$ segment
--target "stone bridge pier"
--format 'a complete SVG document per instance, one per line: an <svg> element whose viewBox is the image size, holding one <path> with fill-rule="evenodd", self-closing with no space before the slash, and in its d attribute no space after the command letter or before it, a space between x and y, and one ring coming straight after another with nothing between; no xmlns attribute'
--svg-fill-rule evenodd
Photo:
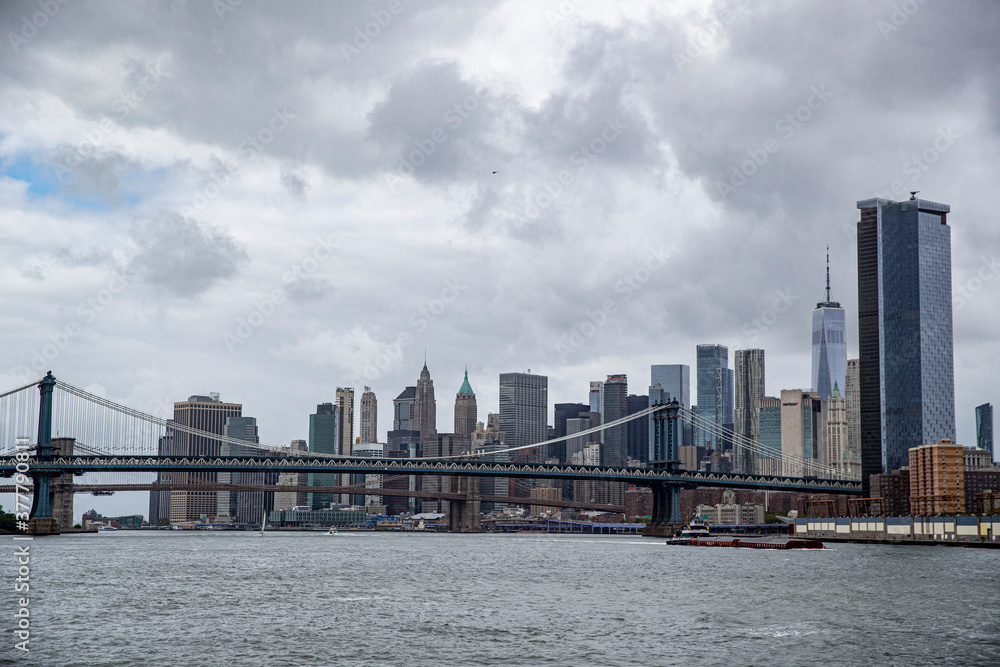
<svg viewBox="0 0 1000 667"><path fill-rule="evenodd" d="M468 475L452 477L455 492L466 495L463 500L449 500L448 522L450 532L481 532L481 509L479 477Z"/></svg>
<svg viewBox="0 0 1000 667"><path fill-rule="evenodd" d="M667 403L662 395L656 397L656 405L661 407L651 415L654 439L651 463L654 468L675 472L680 470L679 451L679 436L680 432L679 413L679 404L675 401ZM680 485L663 482L655 482L650 485L653 493L653 507L651 523L643 530L643 535L652 536L672 536L681 529L680 502Z"/></svg>

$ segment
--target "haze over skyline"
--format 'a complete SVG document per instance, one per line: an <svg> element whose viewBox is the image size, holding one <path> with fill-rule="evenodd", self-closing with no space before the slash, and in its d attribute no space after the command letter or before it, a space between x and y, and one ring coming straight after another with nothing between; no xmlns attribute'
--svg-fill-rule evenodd
<svg viewBox="0 0 1000 667"><path fill-rule="evenodd" d="M379 440L390 426L392 399L417 379L425 354L437 394L439 431L451 431L453 401L467 365L482 419L498 405L498 373L528 370L549 376L549 405L587 401L588 381L626 372L631 394L647 393L650 364L694 363L697 343L721 343L730 349L764 348L767 394L810 386L810 311L825 298L825 247L830 245L832 297L846 308L847 357L857 358L856 202L873 196L907 199L910 191L951 206L957 435L960 444L975 444L974 406L999 402L1000 230L995 221L1000 122L1000 6L993 2L855 2L740 2L487 4L377 2L355 5L71 2L32 24L40 4L11 2L0 6L4 55L0 62L0 245L3 277L0 387L13 388L45 373L138 409L168 417L173 402L214 390L258 420L261 442L276 445L307 436L309 414L339 386L372 387L379 399Z"/></svg>

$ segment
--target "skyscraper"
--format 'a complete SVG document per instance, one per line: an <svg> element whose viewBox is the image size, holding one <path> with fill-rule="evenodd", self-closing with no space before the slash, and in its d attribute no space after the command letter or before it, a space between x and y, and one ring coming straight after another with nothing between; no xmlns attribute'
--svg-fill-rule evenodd
<svg viewBox="0 0 1000 667"><path fill-rule="evenodd" d="M511 459L508 453L493 453L505 449L505 434L499 430L499 414L489 412L485 426L482 422L477 422L476 430L471 438L472 451L484 454L478 459L485 462L507 462ZM479 478L480 492L483 495L505 496L509 494L509 478L485 477ZM507 505L500 503L482 503L481 510L486 513L500 511Z"/></svg>
<svg viewBox="0 0 1000 667"><path fill-rule="evenodd" d="M429 451L438 446L436 423L436 402L433 384L425 361L417 382L414 400L414 430L420 431L420 442L422 450Z"/></svg>
<svg viewBox="0 0 1000 667"><path fill-rule="evenodd" d="M152 525L157 525L162 519L169 523L170 515L170 491L158 490L150 491L149 510L149 517L148 522ZM173 431L167 427L165 435L158 437L158 456L171 456L173 452ZM157 475L157 483L168 483L173 480L172 473L160 471Z"/></svg>
<svg viewBox="0 0 1000 667"><path fill-rule="evenodd" d="M350 456L353 450L354 406L354 389L337 387L336 391L337 405L339 419L340 433L340 438L339 453L346 456Z"/></svg>
<svg viewBox="0 0 1000 667"><path fill-rule="evenodd" d="M733 423L733 382L732 373L728 366L728 348L722 345L712 344L698 344L697 349L697 379L698 415L707 421L720 426ZM695 444L711 451L707 453L721 453L725 445L724 439L719 435L703 429L695 429Z"/></svg>
<svg viewBox="0 0 1000 667"><path fill-rule="evenodd" d="M604 383L602 415L603 423L609 423L628 416L628 391L627 378L625 374L617 375L608 375ZM627 462L627 424L606 428L603 432L604 437L602 454L604 466L624 467Z"/></svg>
<svg viewBox="0 0 1000 667"><path fill-rule="evenodd" d="M226 417L241 417L242 405L221 402L216 393L208 396L193 395L187 401L174 403L174 423L219 435L224 435ZM174 524L200 520L204 516L215 516L218 508L218 491L175 491L170 494L170 521ZM222 443L218 440L174 430L172 443L175 456L205 456L214 457L220 455ZM174 481L192 483L217 483L218 472L193 472L189 473L171 473Z"/></svg>
<svg viewBox="0 0 1000 667"><path fill-rule="evenodd" d="M861 214L858 224L858 300L859 316L861 444L863 493L870 494L869 475L893 471L909 463L909 449L944 439L955 440L955 420L950 228L946 223L950 206L914 197L907 201L896 202L879 198L856 202Z"/></svg>
<svg viewBox="0 0 1000 667"><path fill-rule="evenodd" d="M590 411L600 413L603 405L603 381L590 381L589 399Z"/></svg>
<svg viewBox="0 0 1000 667"><path fill-rule="evenodd" d="M812 315L812 389L824 400L830 400L833 383L837 384L841 391L845 390L846 357L845 312L840 303L831 301L830 290L829 248L827 248L826 293L826 301L817 303Z"/></svg>
<svg viewBox="0 0 1000 667"><path fill-rule="evenodd" d="M334 404L329 402L317 405L316 413L309 416L308 452L331 454L339 454L341 440L340 433L339 410ZM339 478L338 473L309 473L308 480L308 486L338 486ZM308 497L308 503L314 510L336 501L335 495L328 493L310 493Z"/></svg>
<svg viewBox="0 0 1000 667"><path fill-rule="evenodd" d="M579 418L582 413L590 412L590 405L579 403L563 403L554 405L554 436L557 438L563 437L567 435L567 426L568 420ZM568 462L570 459L567 448L567 441L558 442L550 447L549 456L558 458L562 462Z"/></svg>
<svg viewBox="0 0 1000 667"><path fill-rule="evenodd" d="M781 452L785 458L782 475L794 477L812 476L829 477L820 467L827 465L826 445L827 429L827 403L818 397L817 393L800 390L781 390Z"/></svg>
<svg viewBox="0 0 1000 667"><path fill-rule="evenodd" d="M650 437L651 424L648 415L631 421L626 424L627 454L629 458L646 463L649 459ZM649 395L628 395L627 400L627 414L631 415L649 408Z"/></svg>
<svg viewBox="0 0 1000 667"><path fill-rule="evenodd" d="M782 444L781 417L781 400L776 397L765 396L760 403L759 429L760 455L758 462L759 474L779 476L783 474L781 462Z"/></svg>
<svg viewBox="0 0 1000 667"><path fill-rule="evenodd" d="M273 506L273 494L260 491L219 491L217 505L217 520L256 524L260 522L264 512L270 509L269 505ZM235 417L226 417L223 435L252 443L259 443L258 427L255 418L243 416ZM246 484L265 484L265 472L224 472L218 472L219 483ZM257 452L258 448L227 443L222 443L220 456L229 456L250 455Z"/></svg>
<svg viewBox="0 0 1000 667"><path fill-rule="evenodd" d="M763 349L748 349L734 351L734 374L735 380L734 395L734 432L740 442L734 443L734 472L752 474L757 472L757 452L748 448L746 441L759 442L760 427L759 423L760 411L760 403L765 395L765 357Z"/></svg>
<svg viewBox="0 0 1000 667"><path fill-rule="evenodd" d="M848 447L848 427L846 415L846 400L840 393L840 388L837 382L834 382L832 395L828 402L828 412L826 442L827 452L826 457L829 465L835 468L840 478L853 478L853 459Z"/></svg>
<svg viewBox="0 0 1000 667"><path fill-rule="evenodd" d="M467 367L466 369L463 383L456 395L454 410L454 432L461 437L471 438L476 429L477 415L477 403L475 394L472 389L469 381Z"/></svg>
<svg viewBox="0 0 1000 667"><path fill-rule="evenodd" d="M507 447L519 447L545 441L547 434L547 377L528 373L502 373L499 377L499 428L505 435L505 443ZM543 461L547 453L529 449L511 453L511 458L531 456Z"/></svg>
<svg viewBox="0 0 1000 667"><path fill-rule="evenodd" d="M992 460L994 451L993 438L993 409L991 403L985 403L975 408L977 441L977 447L990 452Z"/></svg>
<svg viewBox="0 0 1000 667"><path fill-rule="evenodd" d="M651 366L651 386L660 385L671 401L676 401L684 408L691 408L690 377L690 367L685 364L660 364ZM690 446L694 444L692 425L687 421L682 421L678 446ZM654 440L652 423L650 423L648 440L651 449ZM650 449L649 457L653 457Z"/></svg>
<svg viewBox="0 0 1000 667"><path fill-rule="evenodd" d="M415 411L416 390L415 386L405 388L401 394L394 399L393 430L417 430L414 417Z"/></svg>
<svg viewBox="0 0 1000 667"><path fill-rule="evenodd" d="M845 377L845 387L843 393L845 401L846 417L848 432L847 449L853 457L860 461L861 454L860 421L860 368L859 359L848 359Z"/></svg>
<svg viewBox="0 0 1000 667"><path fill-rule="evenodd" d="M594 415L599 422L599 413L586 412L577 417L568 419L565 422L566 435L570 435L588 430L598 424L594 424L590 418L583 415ZM565 442L566 446L566 454L565 459L567 463L572 463L574 454L582 454L585 446L591 439L589 436L578 436L580 437L570 438Z"/></svg>
<svg viewBox="0 0 1000 667"><path fill-rule="evenodd" d="M374 443L378 442L377 420L377 400L376 396L369 386L365 386L360 403L361 412L360 435L360 443Z"/></svg>

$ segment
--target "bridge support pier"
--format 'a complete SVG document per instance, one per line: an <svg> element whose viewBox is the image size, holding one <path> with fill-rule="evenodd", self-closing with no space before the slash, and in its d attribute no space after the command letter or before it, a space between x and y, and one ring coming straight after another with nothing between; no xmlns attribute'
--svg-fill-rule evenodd
<svg viewBox="0 0 1000 667"><path fill-rule="evenodd" d="M671 472L680 471L679 450L679 404L674 401L669 403L656 403L663 408L653 413L652 418L654 429L653 456L653 467ZM651 485L653 496L653 506L651 522L643 531L643 535L654 536L672 536L681 528L680 501L680 485L675 483L658 482ZM662 400L662 395L657 398Z"/></svg>
<svg viewBox="0 0 1000 667"><path fill-rule="evenodd" d="M33 478L33 497L28 530L30 534L36 535L59 534L58 521L53 517L51 503L52 489L50 473L35 470L30 473ZM43 465L50 462L52 458L51 425L52 417L52 394L56 382L50 371L39 384L40 395L37 449L34 466Z"/></svg>
<svg viewBox="0 0 1000 667"><path fill-rule="evenodd" d="M671 537L682 528L682 522L680 512L680 485L675 484L657 483L652 485L653 497L653 507L651 521L643 531L644 536Z"/></svg>
<svg viewBox="0 0 1000 667"><path fill-rule="evenodd" d="M465 494L466 498L462 500L449 500L448 522L450 532L481 532L481 508L479 478L474 476L457 476L452 478L456 492Z"/></svg>

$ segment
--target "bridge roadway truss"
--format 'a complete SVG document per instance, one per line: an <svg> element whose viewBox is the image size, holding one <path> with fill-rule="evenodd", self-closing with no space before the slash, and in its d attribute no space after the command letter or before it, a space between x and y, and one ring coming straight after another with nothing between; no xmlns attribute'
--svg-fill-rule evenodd
<svg viewBox="0 0 1000 667"><path fill-rule="evenodd" d="M470 477L511 477L565 480L601 480L650 487L653 493L653 517L647 534L669 533L680 523L679 493L681 488L702 486L857 495L861 493L861 482L827 479L781 477L750 474L681 471L679 458L680 406L676 402L654 405L647 411L654 425L653 460L648 468L618 468L614 467L495 462L476 460L410 459L298 456L184 456L114 455L58 456L52 450L52 394L57 382L50 372L38 383L39 395L38 440L30 458L25 450L0 457L0 477L14 477L18 485L30 476L34 487L29 530L36 534L58 533L51 506L52 478L64 475L81 475L91 472L314 472L413 475L444 475L457 477L461 499L449 500L452 511L449 520L454 530L477 530L481 497L477 485Z"/></svg>
<svg viewBox="0 0 1000 667"><path fill-rule="evenodd" d="M634 485L677 484L690 487L701 486L824 493L858 494L861 490L860 482L690 471L662 468L620 468L597 466L507 463L476 461L444 461L429 459L336 458L240 456L230 457L106 456L51 457L48 462L33 462L30 474L57 476L65 474L81 475L92 472L286 472L475 476L480 477L513 477L545 479L598 480L629 483ZM0 477L11 477L15 472L16 460L9 456L0 458Z"/></svg>
<svg viewBox="0 0 1000 667"><path fill-rule="evenodd" d="M324 486L259 484L189 483L142 483L83 484L73 485L72 492L76 494L125 492L136 491L225 491L236 492L243 491L289 493L293 492L408 497L457 501L467 500L467 495L456 492L392 489L358 486ZM483 502L517 505L544 504L544 506L613 512L625 512L625 506L552 499L533 499L522 496L506 496L482 495L478 498ZM16 493L16 486L0 484L0 493Z"/></svg>

